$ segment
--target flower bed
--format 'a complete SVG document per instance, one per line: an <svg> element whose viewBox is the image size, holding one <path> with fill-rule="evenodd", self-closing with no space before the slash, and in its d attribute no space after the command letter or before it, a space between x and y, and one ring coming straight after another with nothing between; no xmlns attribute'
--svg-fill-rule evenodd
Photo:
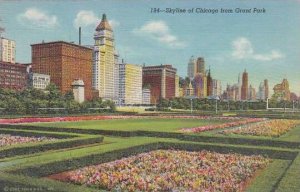
<svg viewBox="0 0 300 192"><path fill-rule="evenodd" d="M111 162L93 166L86 167L78 170L66 172L50 176L49 178L61 180L100 188L108 190L125 191L243 191L246 183L248 179L254 176L256 171L267 166L270 160L259 156L245 156L238 154L222 154L208 151L194 152L167 150L158 150L147 153L142 153L138 155Z"/></svg>
<svg viewBox="0 0 300 192"><path fill-rule="evenodd" d="M55 122L72 121L76 121L93 120L97 120L116 119L123 119L136 118L140 118L137 116L72 116L70 117L41 117L23 118L5 119L0 119L0 124L6 124L25 123L44 122Z"/></svg>
<svg viewBox="0 0 300 192"><path fill-rule="evenodd" d="M45 137L30 137L18 136L14 136L7 134L0 134L0 147L9 146L11 145L25 143L34 142L51 141L55 140L57 139Z"/></svg>
<svg viewBox="0 0 300 192"><path fill-rule="evenodd" d="M218 116L220 117L202 116L151 116L124 116L120 115L120 116L116 115L106 116L101 116L97 115L95 116L80 116L60 117L32 117L22 118L4 119L0 119L0 124L11 124L24 123L45 122L54 122L73 121L77 121L94 120L98 120L119 119L147 119L152 118L171 119L189 119L210 120L229 120L227 121L234 120L240 120L243 118L235 117L226 117Z"/></svg>
<svg viewBox="0 0 300 192"><path fill-rule="evenodd" d="M221 124L207 125L199 127L189 128L184 128L180 130L183 132L194 133L206 131L217 129L221 129L228 128L245 125L250 123L254 123L264 121L266 120L263 118L247 118L245 119L240 119L237 121L229 122Z"/></svg>
<svg viewBox="0 0 300 192"><path fill-rule="evenodd" d="M236 128L236 129L222 131L221 133L226 134L232 133L236 134L251 135L260 136L264 136L277 137L287 132L291 129L295 127L300 124L300 120L298 120L297 120L275 119L277 120L272 120L261 122L256 124L252 124Z"/></svg>

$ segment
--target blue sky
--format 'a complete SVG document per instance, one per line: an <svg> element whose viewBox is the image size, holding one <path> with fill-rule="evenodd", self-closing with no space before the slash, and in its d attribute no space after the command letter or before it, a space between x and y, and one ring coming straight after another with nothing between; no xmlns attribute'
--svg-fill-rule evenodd
<svg viewBox="0 0 300 192"><path fill-rule="evenodd" d="M38 43L42 41L52 41L61 40L78 42L78 25L83 27L82 44L92 45L95 26L105 12L113 27L116 47L120 55L128 63L152 65L163 64L171 64L177 68L180 76L186 76L188 59L193 55L196 57L200 56L205 58L207 68L211 67L213 78L221 80L224 89L227 83L234 84L237 80L238 73L246 68L249 73L249 81L257 90L258 85L265 78L269 79L271 89L285 77L289 80L291 90L299 95L300 89L300 0L234 0L212 0L182 1L176 0L162 1L114 0L110 1L94 0L67 0L63 1L55 0L40 0L6 1L0 0L0 25L6 27L6 32L2 35L17 42L17 62L31 62L31 51L30 44ZM195 8L216 9L234 9L239 8L243 9L264 8L267 12L262 14L250 13L215 14L207 13L176 14L160 13L150 13L150 8L177 8L188 9Z"/></svg>

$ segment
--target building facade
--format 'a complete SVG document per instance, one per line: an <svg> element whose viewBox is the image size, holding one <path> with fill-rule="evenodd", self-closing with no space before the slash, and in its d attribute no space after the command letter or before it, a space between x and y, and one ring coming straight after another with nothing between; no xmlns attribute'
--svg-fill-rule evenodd
<svg viewBox="0 0 300 192"><path fill-rule="evenodd" d="M28 68L24 65L20 64L16 64L5 62L1 62L0 60L0 88L3 88L17 90L17 91L22 90L27 87L28 79L28 74L26 70Z"/></svg>
<svg viewBox="0 0 300 192"><path fill-rule="evenodd" d="M287 79L283 79L283 80L280 84L276 84L273 89L274 91L273 99L274 98L278 100L283 100L290 101L290 94L289 83Z"/></svg>
<svg viewBox="0 0 300 192"><path fill-rule="evenodd" d="M151 94L150 89L146 88L143 88L142 91L142 103L143 105L147 105L151 104Z"/></svg>
<svg viewBox="0 0 300 192"><path fill-rule="evenodd" d="M213 96L213 78L212 80L210 69L209 69L207 77L207 96Z"/></svg>
<svg viewBox="0 0 300 192"><path fill-rule="evenodd" d="M46 88L50 83L50 75L35 73L29 73L29 86L37 89L42 89L42 90L46 89Z"/></svg>
<svg viewBox="0 0 300 192"><path fill-rule="evenodd" d="M222 94L222 88L221 81L219 80L213 79L212 82L212 96L221 96Z"/></svg>
<svg viewBox="0 0 300 192"><path fill-rule="evenodd" d="M265 94L263 95L265 96L264 100L268 100L266 99L269 98L269 86L268 81L266 78L264 81Z"/></svg>
<svg viewBox="0 0 300 192"><path fill-rule="evenodd" d="M177 75L175 77L175 97L179 97L180 95L179 91L180 92L179 90L180 86L179 85L179 81L180 77Z"/></svg>
<svg viewBox="0 0 300 192"><path fill-rule="evenodd" d="M145 86L150 87L151 95L151 104L154 104L158 102L160 98L164 98L169 99L175 97L176 75L177 69L173 68L172 65L160 65L156 66L147 66L143 67L143 87Z"/></svg>
<svg viewBox="0 0 300 192"><path fill-rule="evenodd" d="M104 98L102 99L116 100L118 96L117 87L116 82L118 82L118 73L119 69L117 69L118 65L117 61L118 57L115 52L113 31L107 19L105 14L103 14L102 19L96 29L94 36L95 43L94 45L92 75L93 76L92 81L93 88L99 91L99 97Z"/></svg>
<svg viewBox="0 0 300 192"><path fill-rule="evenodd" d="M203 57L198 57L196 62L195 73L194 75L198 73L204 74L206 73L205 68L205 62Z"/></svg>
<svg viewBox="0 0 300 192"><path fill-rule="evenodd" d="M247 74L246 69L243 73L242 77L242 81L241 94L241 100L247 100L248 98L247 99L248 95L248 72Z"/></svg>
<svg viewBox="0 0 300 192"><path fill-rule="evenodd" d="M11 40L1 37L0 38L0 61L10 63L16 63L16 46L15 41Z"/></svg>
<svg viewBox="0 0 300 192"><path fill-rule="evenodd" d="M205 73L197 73L194 78L193 82L194 88L194 95L199 98L203 98L207 97L207 75L206 77Z"/></svg>
<svg viewBox="0 0 300 192"><path fill-rule="evenodd" d="M253 101L257 100L256 99L256 91L254 87L253 88L251 84L249 87L248 94L248 100Z"/></svg>
<svg viewBox="0 0 300 192"><path fill-rule="evenodd" d="M142 67L137 65L129 64L125 63L121 63L120 65L119 63L119 84L118 82L119 88L119 100L118 104L122 105L141 104L143 103L142 81Z"/></svg>
<svg viewBox="0 0 300 192"><path fill-rule="evenodd" d="M72 82L79 79L83 80L85 87L85 99L92 99L93 95L92 84L92 56L93 50L89 48L71 43L60 41L53 42L36 44L31 45L32 49L32 69L33 73L46 74L51 76L51 82L55 84L60 90L63 94L67 92L72 90Z"/></svg>

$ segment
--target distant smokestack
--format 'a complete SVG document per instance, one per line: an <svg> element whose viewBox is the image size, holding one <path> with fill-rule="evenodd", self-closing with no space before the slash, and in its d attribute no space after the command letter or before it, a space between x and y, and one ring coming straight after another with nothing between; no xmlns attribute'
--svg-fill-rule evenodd
<svg viewBox="0 0 300 192"><path fill-rule="evenodd" d="M81 45L81 27L79 27L79 45Z"/></svg>

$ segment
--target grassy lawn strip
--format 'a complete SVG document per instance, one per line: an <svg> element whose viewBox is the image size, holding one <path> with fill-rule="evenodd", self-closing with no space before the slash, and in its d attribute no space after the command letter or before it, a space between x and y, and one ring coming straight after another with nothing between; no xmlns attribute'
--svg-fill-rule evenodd
<svg viewBox="0 0 300 192"><path fill-rule="evenodd" d="M298 126L296 127L285 134L278 138L280 140L287 141L300 142L300 126Z"/></svg>
<svg viewBox="0 0 300 192"><path fill-rule="evenodd" d="M229 121L227 120L211 120L189 119L161 119L151 118L149 119L127 119L105 120L79 121L80 122L64 122L42 123L36 123L28 124L26 125L39 126L49 127L72 128L89 129L104 130L127 131L136 131L140 130L145 131L150 131L171 132L175 132L182 128L188 128L214 124L221 124Z"/></svg>
<svg viewBox="0 0 300 192"><path fill-rule="evenodd" d="M294 160L292 164L289 168L284 176L280 182L276 191L281 192L290 192L299 191L300 187L300 152L297 157Z"/></svg>
<svg viewBox="0 0 300 192"><path fill-rule="evenodd" d="M65 132L79 133L86 134L95 134L116 136L127 137L134 137L138 136L145 137L153 137L170 138L174 138L182 140L200 142L214 142L228 144L252 145L269 146L285 148L300 148L300 142L294 142L275 140L274 139L258 138L244 137L237 135L226 136L222 135L194 134L187 134L174 132L142 131L127 131L105 130L85 129L69 128L47 127L34 126L20 125L11 125L15 129L27 129L31 130Z"/></svg>
<svg viewBox="0 0 300 192"><path fill-rule="evenodd" d="M284 173L285 171L288 167L291 161L289 160L280 160L276 159L263 171L252 181L246 191L249 192L268 191L273 191L273 189L275 186L277 182Z"/></svg>

